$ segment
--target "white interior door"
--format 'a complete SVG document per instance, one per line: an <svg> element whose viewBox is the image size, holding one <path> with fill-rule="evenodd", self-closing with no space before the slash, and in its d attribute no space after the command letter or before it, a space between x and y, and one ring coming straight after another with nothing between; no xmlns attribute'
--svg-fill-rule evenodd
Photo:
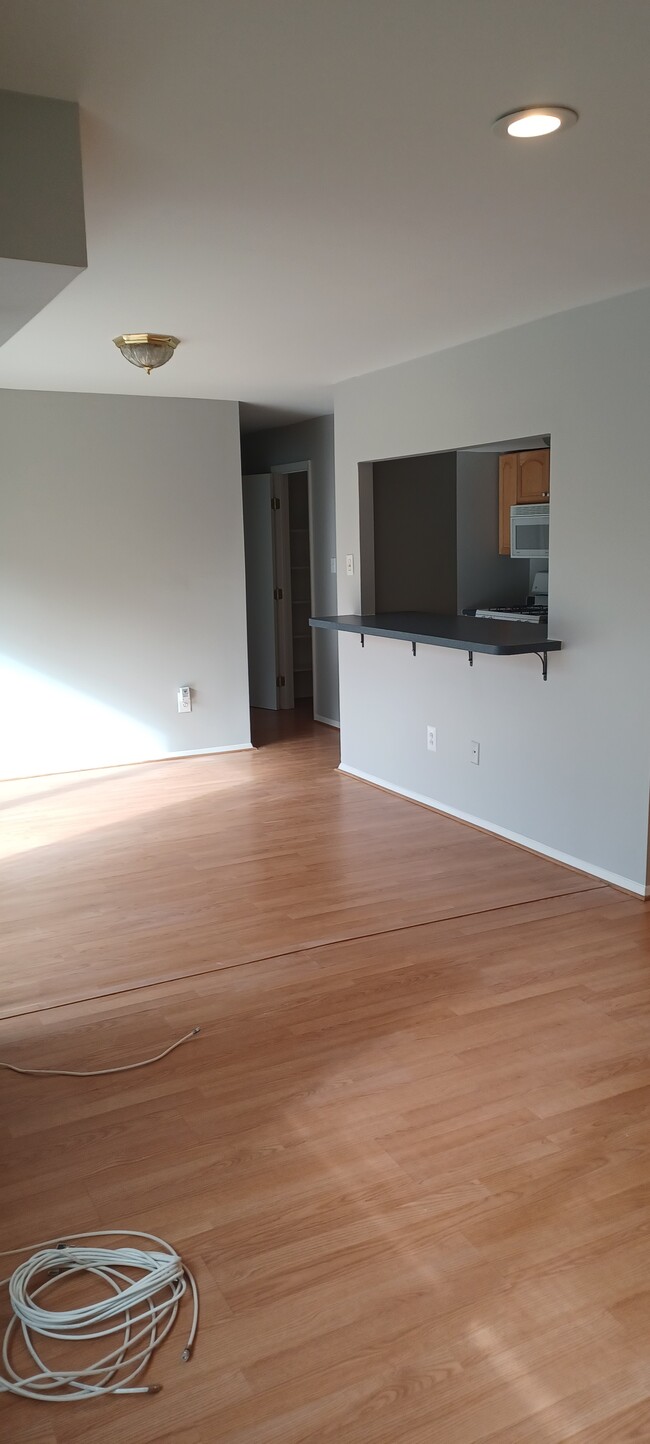
<svg viewBox="0 0 650 1444"><path fill-rule="evenodd" d="M274 593L275 581L272 497L272 478L269 473L243 477L243 508L246 585L249 687L251 706L274 710L278 708L278 668Z"/></svg>

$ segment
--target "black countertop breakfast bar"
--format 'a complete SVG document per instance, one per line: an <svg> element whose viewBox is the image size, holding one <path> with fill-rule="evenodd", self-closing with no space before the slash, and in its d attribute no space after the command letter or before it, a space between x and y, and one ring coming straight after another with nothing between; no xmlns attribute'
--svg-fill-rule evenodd
<svg viewBox="0 0 650 1444"><path fill-rule="evenodd" d="M310 618L310 627L357 633L363 643L366 635L402 640L410 643L415 656L417 644L439 646L467 651L472 666L474 652L503 656L536 654L542 663L543 679L547 679L547 653L561 649L563 643L548 638L546 625L536 623L461 616L403 612L399 613L355 614Z"/></svg>

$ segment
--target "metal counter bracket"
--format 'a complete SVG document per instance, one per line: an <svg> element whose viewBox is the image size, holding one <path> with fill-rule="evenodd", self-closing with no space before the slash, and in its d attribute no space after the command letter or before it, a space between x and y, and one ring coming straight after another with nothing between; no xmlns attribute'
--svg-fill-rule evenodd
<svg viewBox="0 0 650 1444"><path fill-rule="evenodd" d="M546 650L533 653L538 657L542 665L542 676L544 681L547 681L548 671L548 655ZM474 664L474 651L468 649L468 660L471 668ZM412 654L415 658L417 654L417 645L415 640L411 640ZM359 635L361 646L365 647L365 635L362 631Z"/></svg>

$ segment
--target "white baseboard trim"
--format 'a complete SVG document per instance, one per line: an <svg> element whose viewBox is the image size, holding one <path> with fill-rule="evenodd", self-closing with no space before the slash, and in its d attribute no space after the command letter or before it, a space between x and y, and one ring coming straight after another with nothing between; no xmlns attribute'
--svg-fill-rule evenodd
<svg viewBox="0 0 650 1444"><path fill-rule="evenodd" d="M337 730L340 730L340 723L331 719L313 712L314 720Z"/></svg>
<svg viewBox="0 0 650 1444"><path fill-rule="evenodd" d="M340 763L338 771L420 804L482 830L496 835L528 850L596 878L644 899L650 897L650 887L637 882L538 842L532 840L525 836L435 800L425 795L403 788L360 770Z"/></svg>
<svg viewBox="0 0 650 1444"><path fill-rule="evenodd" d="M253 745L250 741L211 748L201 748L187 751L171 752L141 756L126 760L98 762L84 767L60 769L26 774L11 774L0 777L0 782L13 782L31 780L40 777L72 776L77 774L112 770L123 767L130 767L172 760L225 753L253 750Z"/></svg>
<svg viewBox="0 0 650 1444"><path fill-rule="evenodd" d="M231 744L210 748L203 748L186 751L174 752L163 754L158 758L148 758L143 760L160 761L206 755L214 755L249 750L254 750L252 742Z"/></svg>

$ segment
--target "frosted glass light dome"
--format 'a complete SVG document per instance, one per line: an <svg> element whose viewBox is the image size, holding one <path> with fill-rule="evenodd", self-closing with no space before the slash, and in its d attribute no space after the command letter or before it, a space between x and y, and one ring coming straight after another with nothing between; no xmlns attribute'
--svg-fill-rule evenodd
<svg viewBox="0 0 650 1444"><path fill-rule="evenodd" d="M179 342L179 338L169 335L160 335L152 333L132 333L114 337L114 343L128 362L150 373L151 371L167 363L172 357Z"/></svg>

